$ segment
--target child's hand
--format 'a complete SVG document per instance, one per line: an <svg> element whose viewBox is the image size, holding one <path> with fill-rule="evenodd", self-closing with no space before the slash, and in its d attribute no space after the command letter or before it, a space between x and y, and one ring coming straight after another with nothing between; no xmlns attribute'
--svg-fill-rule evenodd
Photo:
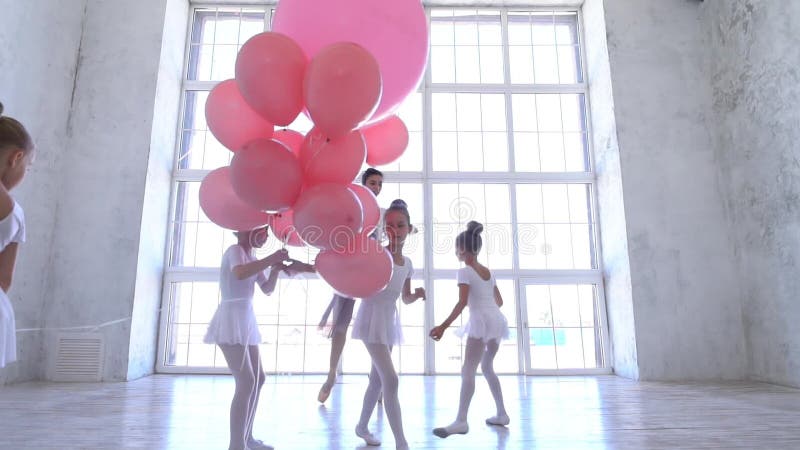
<svg viewBox="0 0 800 450"><path fill-rule="evenodd" d="M417 299L421 299L424 301L426 298L426 293L424 288L416 288L414 292L414 297Z"/></svg>
<svg viewBox="0 0 800 450"><path fill-rule="evenodd" d="M291 277L299 273L304 272L308 272L312 269L310 265L301 262L293 259L289 259L290 263L283 268L284 272Z"/></svg>
<svg viewBox="0 0 800 450"><path fill-rule="evenodd" d="M439 341L441 339L446 328L441 325L435 327L430 331L429 336L435 340L435 341Z"/></svg>
<svg viewBox="0 0 800 450"><path fill-rule="evenodd" d="M275 265L283 262L288 259L288 250L282 249L275 252L266 258L270 265Z"/></svg>

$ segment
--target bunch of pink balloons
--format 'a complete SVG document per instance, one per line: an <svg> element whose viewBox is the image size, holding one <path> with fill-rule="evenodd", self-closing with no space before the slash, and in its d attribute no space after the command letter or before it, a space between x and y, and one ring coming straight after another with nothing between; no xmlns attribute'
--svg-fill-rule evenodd
<svg viewBox="0 0 800 450"><path fill-rule="evenodd" d="M227 229L246 230L269 224L276 236L288 245L308 245L321 249L317 262L318 273L341 294L365 298L386 286L392 273L391 255L367 237L375 230L380 214L375 196L360 185L352 184L365 161L372 165L384 165L399 159L408 144L408 129L393 112L416 88L423 75L428 56L427 21L420 0L394 0L385 3L372 0L280 0L273 21L273 31L255 35L241 47L235 65L235 79L223 81L210 92L205 108L208 127L218 141L234 153L230 166L212 171L200 185L200 205L211 221ZM301 112L308 115L315 127L305 135L286 128Z"/></svg>

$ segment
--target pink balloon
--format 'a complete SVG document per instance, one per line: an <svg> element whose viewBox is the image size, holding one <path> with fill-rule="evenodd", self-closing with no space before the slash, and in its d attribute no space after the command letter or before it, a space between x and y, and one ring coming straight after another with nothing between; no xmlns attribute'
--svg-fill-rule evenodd
<svg viewBox="0 0 800 450"><path fill-rule="evenodd" d="M402 120L396 116L392 116L377 124L361 130L367 145L367 164L371 166L377 166L389 164L397 160L403 153L408 146L409 138L408 130Z"/></svg>
<svg viewBox="0 0 800 450"><path fill-rule="evenodd" d="M307 63L307 59L301 48L290 38L282 34L271 32L264 32L251 37L241 48L236 59L235 72L236 81L243 97L257 112L277 125L286 126L293 122L303 108L302 82Z"/></svg>
<svg viewBox="0 0 800 450"><path fill-rule="evenodd" d="M338 253L328 250L322 251L317 257L315 263L316 268L321 277L337 292L348 297L364 298L376 294L387 286L391 278L393 268L391 254L376 241L364 236L352 250L345 253Z"/></svg>
<svg viewBox="0 0 800 450"><path fill-rule="evenodd" d="M305 138L300 154L300 163L303 168L306 181L309 185L313 185L327 182L342 184L349 184L357 175L365 160L366 154L366 148L361 132L354 131L338 138L329 139L316 129L312 129Z"/></svg>
<svg viewBox="0 0 800 450"><path fill-rule="evenodd" d="M245 231L261 227L269 223L269 216L265 213L254 209L237 197L231 184L229 167L222 167L208 173L201 183L199 190L199 200L202 210L211 221L221 227L237 231Z"/></svg>
<svg viewBox="0 0 800 450"><path fill-rule="evenodd" d="M354 237L361 231L363 224L363 214L361 206L356 195L345 186L340 184L325 183L310 187L304 191L293 207L294 213L294 223L303 241L312 246L323 249L333 248L353 241Z"/></svg>
<svg viewBox="0 0 800 450"><path fill-rule="evenodd" d="M289 246L302 247L305 245L296 230L294 223L294 211L290 209L273 215L271 217L271 226L273 234L282 242Z"/></svg>
<svg viewBox="0 0 800 450"><path fill-rule="evenodd" d="M240 198L254 208L265 211L278 211L289 208L297 199L303 184L303 177L299 162L292 152L282 144L273 140L262 139L250 142L236 153L231 163L232 184L235 191Z"/></svg>
<svg viewBox="0 0 800 450"><path fill-rule="evenodd" d="M377 106L381 93L381 77L378 65L374 58L362 47L353 43L341 42L323 48L311 61L306 72L303 85L304 99L310 116L317 128L332 138L341 136L352 130L371 116Z"/></svg>
<svg viewBox="0 0 800 450"><path fill-rule="evenodd" d="M299 158L300 153L300 149L304 140L304 135L296 131L289 129L282 129L274 132L272 139L277 141L283 144L287 147Z"/></svg>
<svg viewBox="0 0 800 450"><path fill-rule="evenodd" d="M423 75L428 58L428 39L427 20L421 0L395 0L389 1L355 0L320 1L316 0L280 0L273 21L273 30L288 35L298 43L308 57L312 58L324 47L333 43L345 41L357 43L367 49L376 59L380 67L383 85L381 101L370 122L377 122L388 115L412 92L416 89Z"/></svg>
<svg viewBox="0 0 800 450"><path fill-rule="evenodd" d="M234 152L239 150L248 142L258 139L270 139L273 134L273 124L262 117L250 107L241 95L235 81L231 79L218 84L210 91L205 107L206 121L210 130L220 143Z"/></svg>
<svg viewBox="0 0 800 450"><path fill-rule="evenodd" d="M349 188L358 198L361 204L364 215L363 233L367 235L371 234L375 229L380 219L380 208L378 204L377 199L371 190L359 184L351 184Z"/></svg>

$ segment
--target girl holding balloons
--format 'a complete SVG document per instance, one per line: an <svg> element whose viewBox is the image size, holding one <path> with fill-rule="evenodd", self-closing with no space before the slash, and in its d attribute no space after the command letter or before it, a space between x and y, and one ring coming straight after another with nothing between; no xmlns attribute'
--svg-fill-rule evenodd
<svg viewBox="0 0 800 450"><path fill-rule="evenodd" d="M256 282L267 296L274 291L279 273L283 271L291 275L300 272L313 272L312 266L288 258L288 253L284 248L262 259L256 259L253 255L253 249L263 247L268 237L267 226L252 230L236 232L238 243L229 247L223 255L220 274L221 301L209 325L204 342L218 345L234 378L235 388L230 410L230 437L229 450L273 449L251 435L260 392L265 376L260 362L259 347L261 340L252 302Z"/></svg>
<svg viewBox="0 0 800 450"><path fill-rule="evenodd" d="M363 341L371 358L372 366L369 377L369 383L364 397L361 415L355 431L357 436L363 438L368 445L377 446L381 442L366 428L382 389L384 397L384 407L394 436L397 449L407 449L408 445L403 431L398 394L398 376L391 359L391 348L401 343L402 337L396 302L399 296L407 305L425 297L425 290L420 287L411 292L411 277L413 273L413 267L410 259L402 254L406 237L413 231L406 203L402 200L394 200L384 215L386 233L389 241L387 247L393 261L393 271L388 285L378 293L363 299L357 313L353 329L352 337Z"/></svg>
<svg viewBox="0 0 800 450"><path fill-rule="evenodd" d="M334 295L321 319L319 326L321 329L327 326L329 317L332 322L329 329L329 336L331 340L331 346L329 370L327 379L321 388L318 395L318 401L323 404L330 394L336 378L336 373L347 337L347 333L352 317L355 299L336 294ZM362 185L367 187L376 197L382 190L383 174L375 168L369 168L362 175ZM380 236L379 230L381 226L380 223L374 234Z"/></svg>

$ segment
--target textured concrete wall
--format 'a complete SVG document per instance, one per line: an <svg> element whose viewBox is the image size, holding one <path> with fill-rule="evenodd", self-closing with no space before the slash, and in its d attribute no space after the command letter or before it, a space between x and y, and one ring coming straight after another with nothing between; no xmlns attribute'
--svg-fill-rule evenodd
<svg viewBox="0 0 800 450"><path fill-rule="evenodd" d="M726 204L731 214L737 241L736 252L744 302L744 327L748 348L750 377L757 379L800 387L800 276L800 147L800 47L797 42L800 32L800 2L765 0L706 0L707 18L715 54L712 73L714 110L719 119L716 159L727 184Z"/></svg>
<svg viewBox="0 0 800 450"><path fill-rule="evenodd" d="M615 373L635 380L639 375L628 242L625 218L622 176L614 110L613 91L606 38L605 13L601 0L590 0L584 4L583 13L585 36L585 50L591 111L591 123L598 196L598 215L601 226L601 241L606 303L613 357L612 363Z"/></svg>
<svg viewBox="0 0 800 450"><path fill-rule="evenodd" d="M136 357L130 375L137 376L152 372L153 325L156 313L153 306L161 295L151 271L146 272L148 288L137 283L140 253L153 251L159 254L158 241L162 242L160 253L162 260L165 225L145 230L154 235L155 250L143 249L141 235L146 189L155 187L148 176L164 172L163 166L147 172L152 152L167 149L150 147L155 142L164 145L164 138L152 137L167 0L109 2L100 0L90 0L87 5L73 105L70 120L70 156L61 163L62 178L53 246L52 273L48 288L52 295L45 299L46 327L57 328L102 323L122 318L132 318L101 329L106 347L103 380L120 380L129 378L129 356ZM149 357L131 346L131 332L151 344L136 343L149 349ZM137 288L143 303L141 311L135 303ZM47 357L52 358L53 346L46 346ZM53 336L49 332L45 342L52 342ZM167 150L173 152L174 139ZM150 214L144 219L151 220L154 216Z"/></svg>
<svg viewBox="0 0 800 450"><path fill-rule="evenodd" d="M106 338L105 380L130 379L153 372L165 245L171 172L188 8L186 0L154 0L131 2L110 2L98 0L63 2L39 0L23 2L2 0L0 10L0 98L9 112L27 124L38 143L37 159L24 184L15 194L27 213L29 242L23 247L11 296L17 315L17 328L48 328L47 332L19 332L19 362L0 371L0 383L45 378L48 361L54 357L54 341L58 329L97 324L117 319L129 319L100 330Z"/></svg>
<svg viewBox="0 0 800 450"><path fill-rule="evenodd" d="M149 149L139 243L128 365L128 379L134 379L152 373L154 369L157 350L158 322L160 315L162 288L169 219L170 193L172 186L172 172L175 154L176 132L179 115L179 101L182 85L185 48L183 44L186 38L189 14L186 0L167 0L153 113L153 123Z"/></svg>
<svg viewBox="0 0 800 450"><path fill-rule="evenodd" d="M747 374L740 288L734 256L734 234L724 207L728 192L720 174L715 129L710 61L713 56L705 13L700 3L692 1L605 0L604 5L624 204L638 367L640 379L676 380L699 379L741 379Z"/></svg>
<svg viewBox="0 0 800 450"><path fill-rule="evenodd" d="M27 242L20 248L15 276L9 295L16 314L17 327L21 329L40 328L43 322L45 299L53 294L47 287L61 176L60 163L71 154L67 124L71 106L78 52L85 6L85 1L70 1L70 7L64 7L64 2L56 0L0 0L0 100L5 106L5 113L22 121L36 140L37 150L35 162L22 184L12 193L25 210L27 222ZM42 334L37 331L23 331L17 333L19 361L0 370L0 384L43 377L44 364Z"/></svg>

